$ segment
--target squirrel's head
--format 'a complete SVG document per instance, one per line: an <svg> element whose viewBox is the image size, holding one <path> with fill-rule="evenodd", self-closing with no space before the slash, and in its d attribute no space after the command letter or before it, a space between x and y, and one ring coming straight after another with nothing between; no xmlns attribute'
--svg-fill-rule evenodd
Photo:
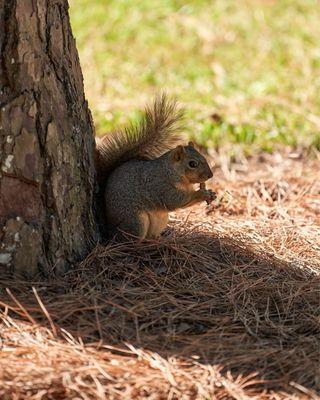
<svg viewBox="0 0 320 400"><path fill-rule="evenodd" d="M206 160L195 148L193 143L189 142L187 146L180 145L175 148L171 151L171 161L175 170L179 176L183 177L189 184L201 183L211 178L213 174Z"/></svg>

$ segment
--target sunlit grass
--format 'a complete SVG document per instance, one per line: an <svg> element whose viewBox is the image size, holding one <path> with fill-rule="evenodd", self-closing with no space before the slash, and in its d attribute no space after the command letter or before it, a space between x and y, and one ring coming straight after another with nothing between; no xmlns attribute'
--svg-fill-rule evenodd
<svg viewBox="0 0 320 400"><path fill-rule="evenodd" d="M138 111L158 92L164 90L178 98L187 110L189 135L205 146L217 146L240 147L246 151L264 150L271 151L280 144L307 147L320 145L320 6L318 1L304 0L273 1L269 0L219 0L215 1L203 0L184 1L176 0L139 1L127 0L70 0L71 20L79 51L84 76L86 93L95 121L97 133L101 134L139 115Z"/></svg>

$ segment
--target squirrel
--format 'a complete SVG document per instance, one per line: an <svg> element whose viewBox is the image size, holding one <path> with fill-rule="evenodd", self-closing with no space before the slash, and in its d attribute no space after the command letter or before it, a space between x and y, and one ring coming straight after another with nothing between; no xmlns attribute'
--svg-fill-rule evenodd
<svg viewBox="0 0 320 400"><path fill-rule="evenodd" d="M179 134L182 128L183 112L177 106L176 101L169 101L165 95L156 97L152 106L147 106L141 122L136 125L132 124L122 130L108 134L96 140L96 162L99 186L103 189L105 212L105 223L109 232L132 236L138 240L158 238L167 225L169 212L181 208L187 207L202 201L209 203L215 199L215 193L205 188L205 181L214 176L204 156L199 153L191 141L185 146L179 144L181 139ZM200 188L195 190L194 185L200 183Z"/></svg>

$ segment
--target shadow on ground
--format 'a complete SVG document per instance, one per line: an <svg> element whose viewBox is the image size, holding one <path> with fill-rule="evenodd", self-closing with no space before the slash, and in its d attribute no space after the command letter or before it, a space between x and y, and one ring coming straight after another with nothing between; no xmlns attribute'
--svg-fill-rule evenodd
<svg viewBox="0 0 320 400"><path fill-rule="evenodd" d="M223 366L223 371L231 370L235 376L258 373L258 377L265 380L262 387L274 390L292 391L292 382L314 391L319 389L318 363L319 359L319 279L308 267L284 262L257 251L254 247L231 238L219 237L209 231L189 229L184 232L171 231L157 243L149 242L140 245L111 243L105 247L99 246L80 266L63 277L50 282L42 280L32 283L57 329L65 329L75 337L80 337L84 343L100 342L125 348L127 344L157 353L166 358L173 356L181 358L188 362ZM31 284L2 279L1 288L9 287L12 294L37 322L50 327L50 321L41 308L31 289ZM10 305L9 314L16 318L25 318L25 314L9 294L3 291L2 302Z"/></svg>

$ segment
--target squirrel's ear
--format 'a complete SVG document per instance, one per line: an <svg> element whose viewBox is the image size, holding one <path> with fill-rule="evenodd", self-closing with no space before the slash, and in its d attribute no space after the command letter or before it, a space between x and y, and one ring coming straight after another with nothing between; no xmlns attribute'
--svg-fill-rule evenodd
<svg viewBox="0 0 320 400"><path fill-rule="evenodd" d="M182 145L178 145L173 151L173 157L174 161L179 161L183 158L185 151L183 146Z"/></svg>
<svg viewBox="0 0 320 400"><path fill-rule="evenodd" d="M193 142L191 141L189 141L188 143L188 147L189 146L194 148L195 147Z"/></svg>

